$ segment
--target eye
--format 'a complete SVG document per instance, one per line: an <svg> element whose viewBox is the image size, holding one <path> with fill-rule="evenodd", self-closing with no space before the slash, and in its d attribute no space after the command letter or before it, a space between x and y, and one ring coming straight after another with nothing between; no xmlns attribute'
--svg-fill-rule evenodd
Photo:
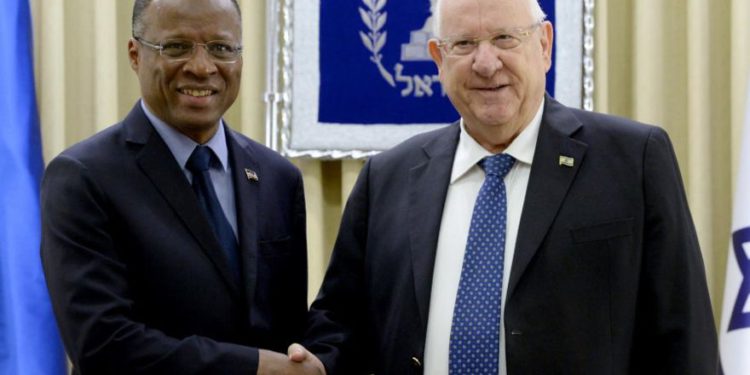
<svg viewBox="0 0 750 375"><path fill-rule="evenodd" d="M492 42L496 47L503 49L508 49L516 47L520 42L519 38L512 34L505 33L501 33L493 37Z"/></svg>
<svg viewBox="0 0 750 375"><path fill-rule="evenodd" d="M506 41L515 39L515 37L513 35L509 34L498 34L492 39L495 41Z"/></svg>
<svg viewBox="0 0 750 375"><path fill-rule="evenodd" d="M461 54L465 54L469 53L474 50L477 44L476 40L466 39L461 39L452 42L448 44L451 53Z"/></svg>
<svg viewBox="0 0 750 375"><path fill-rule="evenodd" d="M239 53L240 49L234 46L228 42L220 41L215 41L207 43L206 47L209 53L216 58L222 60L231 60L235 58Z"/></svg>
<svg viewBox="0 0 750 375"><path fill-rule="evenodd" d="M193 47L193 43L189 41L174 40L165 41L162 45L162 49L163 53L169 56L180 56L192 51Z"/></svg>
<svg viewBox="0 0 750 375"><path fill-rule="evenodd" d="M213 42L208 45L208 47L210 52L223 54L228 53L230 54L235 52L236 48L229 44L224 42Z"/></svg>

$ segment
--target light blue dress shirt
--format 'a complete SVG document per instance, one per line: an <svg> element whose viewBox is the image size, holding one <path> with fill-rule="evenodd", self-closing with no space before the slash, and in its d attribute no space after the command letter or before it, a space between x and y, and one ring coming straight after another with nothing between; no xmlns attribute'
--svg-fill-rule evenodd
<svg viewBox="0 0 750 375"><path fill-rule="evenodd" d="M236 237L238 238L234 187L232 181L232 170L229 160L228 150L223 120L220 121L217 131L211 139L205 143L217 156L219 163L212 163L209 172L218 199L225 215L233 229ZM154 115L148 108L142 99L140 105L157 132L165 142L190 183L192 183L192 174L186 167L187 161L194 150L199 144L190 138L176 130Z"/></svg>

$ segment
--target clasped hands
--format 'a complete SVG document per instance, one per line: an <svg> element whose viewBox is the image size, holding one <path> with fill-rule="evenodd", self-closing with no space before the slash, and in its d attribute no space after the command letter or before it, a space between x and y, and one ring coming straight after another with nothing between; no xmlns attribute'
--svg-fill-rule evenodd
<svg viewBox="0 0 750 375"><path fill-rule="evenodd" d="M259 349L259 362L257 375L326 375L325 367L319 359L299 344L291 344L288 349L287 355L263 349Z"/></svg>

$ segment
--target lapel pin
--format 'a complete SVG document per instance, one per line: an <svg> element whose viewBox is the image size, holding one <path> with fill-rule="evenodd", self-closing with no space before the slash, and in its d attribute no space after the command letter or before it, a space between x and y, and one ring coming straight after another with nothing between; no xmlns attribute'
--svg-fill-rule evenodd
<svg viewBox="0 0 750 375"><path fill-rule="evenodd" d="M251 181L255 181L257 182L259 180L256 172L250 169L246 168L244 169L246 176L246 178Z"/></svg>
<svg viewBox="0 0 750 375"><path fill-rule="evenodd" d="M575 162L574 158L567 156L560 155L559 158L559 166L573 167Z"/></svg>

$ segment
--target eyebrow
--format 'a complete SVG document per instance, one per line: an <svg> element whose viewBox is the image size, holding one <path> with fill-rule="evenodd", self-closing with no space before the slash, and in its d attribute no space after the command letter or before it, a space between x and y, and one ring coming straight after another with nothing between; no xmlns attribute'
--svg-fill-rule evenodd
<svg viewBox="0 0 750 375"><path fill-rule="evenodd" d="M515 27L510 27L493 29L486 35L493 35L510 32L522 30L527 27L521 26L517 26ZM473 39L479 37L475 35L465 34L457 34L455 35L450 35L443 38L444 39L448 39L452 40L459 39Z"/></svg>

